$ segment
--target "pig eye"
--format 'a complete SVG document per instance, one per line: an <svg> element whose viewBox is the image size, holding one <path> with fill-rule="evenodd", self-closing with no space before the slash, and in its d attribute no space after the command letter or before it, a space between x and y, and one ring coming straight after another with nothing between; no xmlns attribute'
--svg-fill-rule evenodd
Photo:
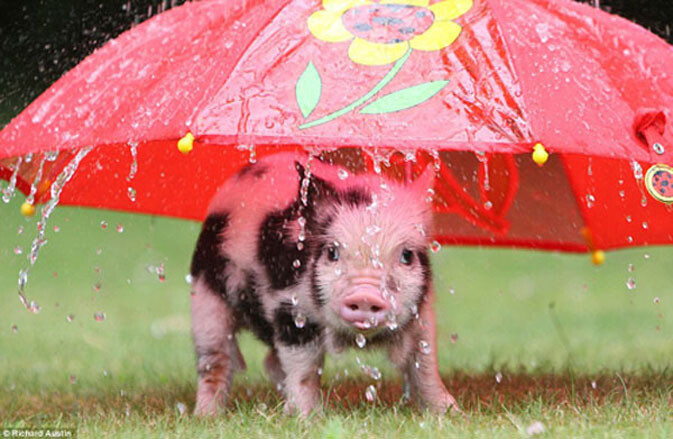
<svg viewBox="0 0 673 439"><path fill-rule="evenodd" d="M405 265L411 265L413 261L413 252L410 250L406 248L402 250L400 258L400 262Z"/></svg>
<svg viewBox="0 0 673 439"><path fill-rule="evenodd" d="M339 260L339 251L337 247L333 246L329 246L327 249L327 256L329 260L334 262Z"/></svg>

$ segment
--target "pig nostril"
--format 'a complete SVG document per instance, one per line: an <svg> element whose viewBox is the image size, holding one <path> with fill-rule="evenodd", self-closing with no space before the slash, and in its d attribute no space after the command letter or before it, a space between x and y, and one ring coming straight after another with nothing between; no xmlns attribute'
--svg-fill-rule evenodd
<svg viewBox="0 0 673 439"><path fill-rule="evenodd" d="M380 311L382 309L378 306L372 306L371 309L371 311L375 313Z"/></svg>
<svg viewBox="0 0 673 439"><path fill-rule="evenodd" d="M349 305L349 308L354 311L357 311L358 310L358 306L356 304L353 304Z"/></svg>

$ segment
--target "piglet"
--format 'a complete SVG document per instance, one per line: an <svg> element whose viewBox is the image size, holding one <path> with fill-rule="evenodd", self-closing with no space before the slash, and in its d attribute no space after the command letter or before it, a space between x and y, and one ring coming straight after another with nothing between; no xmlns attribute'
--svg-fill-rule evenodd
<svg viewBox="0 0 673 439"><path fill-rule="evenodd" d="M378 175L351 175L344 169L303 155L286 153L270 156L243 168L220 188L211 203L192 259L192 331L197 359L198 384L195 413L199 415L214 414L225 405L235 370L246 368L235 337L240 329L249 329L270 348L264 363L266 372L284 394L286 411L306 416L320 407L320 371L326 352L337 353L348 347L386 348L392 363L400 370L411 393L423 406L440 413L458 405L441 380L437 365L432 276L427 247L431 224L430 204L425 200L435 177L430 167L412 183L405 185Z"/></svg>

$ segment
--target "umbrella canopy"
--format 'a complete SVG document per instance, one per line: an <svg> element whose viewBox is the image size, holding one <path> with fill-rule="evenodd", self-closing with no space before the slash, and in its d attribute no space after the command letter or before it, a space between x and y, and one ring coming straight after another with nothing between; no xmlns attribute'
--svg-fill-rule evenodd
<svg viewBox="0 0 673 439"><path fill-rule="evenodd" d="M373 170L398 178L411 178L427 164L435 166L439 176L434 195L436 235L442 243L499 245L577 251L673 242L673 167L673 134L669 118L673 103L673 49L661 39L629 22L590 7L565 0L382 0L374 4L363 0L203 0L166 11L112 40L66 74L0 132L0 175L16 186L36 202L51 199L62 203L203 220L209 200L219 185L251 159L282 150L308 149L355 171Z"/></svg>

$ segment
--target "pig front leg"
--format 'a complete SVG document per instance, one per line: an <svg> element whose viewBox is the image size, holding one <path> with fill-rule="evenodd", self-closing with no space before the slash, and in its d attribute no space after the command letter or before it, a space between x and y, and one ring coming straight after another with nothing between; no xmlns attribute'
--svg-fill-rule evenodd
<svg viewBox="0 0 673 439"><path fill-rule="evenodd" d="M440 377L437 359L436 324L433 306L434 302L434 290L431 284L424 301L419 305L419 316L403 336L401 342L393 345L389 351L390 359L400 370L411 393L419 402L421 406L438 413L445 413L448 409L460 413L456 400L446 388Z"/></svg>
<svg viewBox="0 0 673 439"><path fill-rule="evenodd" d="M289 414L297 411L302 417L306 417L315 409L319 409L320 401L320 377L319 370L322 366L324 361L324 351L321 342L312 342L307 344L288 346L280 345L275 348L284 374L283 390L286 397L285 410Z"/></svg>
<svg viewBox="0 0 673 439"><path fill-rule="evenodd" d="M240 353L234 334L236 326L234 316L230 308L219 294L211 290L203 279L198 279L193 286L193 294L191 300L192 310L192 332L197 358L198 383L195 410L195 414L201 416L215 414L224 407L231 385L234 370L245 368L245 364Z"/></svg>

